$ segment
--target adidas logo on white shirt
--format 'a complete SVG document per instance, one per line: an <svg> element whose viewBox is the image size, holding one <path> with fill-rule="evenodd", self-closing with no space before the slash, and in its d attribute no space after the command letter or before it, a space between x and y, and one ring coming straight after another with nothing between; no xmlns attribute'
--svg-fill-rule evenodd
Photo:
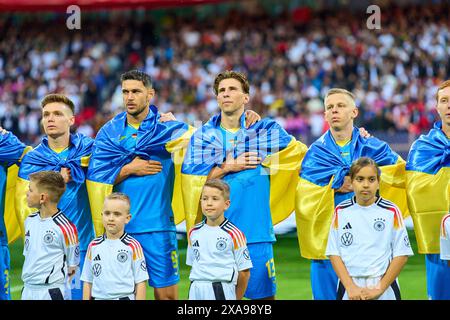
<svg viewBox="0 0 450 320"><path fill-rule="evenodd" d="M351 225L349 224L351 223L347 223L343 228L343 229L348 230L348 229L352 229Z"/></svg>

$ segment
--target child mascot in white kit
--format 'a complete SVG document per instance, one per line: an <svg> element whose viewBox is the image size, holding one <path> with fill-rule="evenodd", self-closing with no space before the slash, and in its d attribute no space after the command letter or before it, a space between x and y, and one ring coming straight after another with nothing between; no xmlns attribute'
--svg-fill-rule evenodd
<svg viewBox="0 0 450 320"><path fill-rule="evenodd" d="M401 298L397 277L409 258L413 254L401 212L395 204L378 196L377 193L380 181L380 171L376 163L371 158L363 157L355 161L350 168L350 176L355 195L354 197L342 202L336 207L329 235L326 253L339 279L337 291L337 300L400 300Z"/></svg>
<svg viewBox="0 0 450 320"><path fill-rule="evenodd" d="M229 186L220 179L212 179L205 182L200 199L202 211L206 219L196 225L190 230L188 239L187 264L192 266L190 274L191 285L189 291L189 300L241 300L247 287L252 265L244 234L224 216L224 212L229 208L230 204L229 196L230 192Z"/></svg>

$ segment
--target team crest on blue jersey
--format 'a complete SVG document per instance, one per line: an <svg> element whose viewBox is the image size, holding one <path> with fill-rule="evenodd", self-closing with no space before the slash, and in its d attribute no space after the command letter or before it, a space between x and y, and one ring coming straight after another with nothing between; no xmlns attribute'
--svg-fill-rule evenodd
<svg viewBox="0 0 450 320"><path fill-rule="evenodd" d="M375 218L374 229L377 231L383 231L385 228L385 219L381 218L377 218L376 220Z"/></svg>
<svg viewBox="0 0 450 320"><path fill-rule="evenodd" d="M102 269L100 264L99 263L95 263L92 268L93 275L96 277L98 277L101 273Z"/></svg>
<svg viewBox="0 0 450 320"><path fill-rule="evenodd" d="M117 256L117 260L122 263L126 262L128 258L128 255L126 251L124 250L119 250L119 252Z"/></svg>
<svg viewBox="0 0 450 320"><path fill-rule="evenodd" d="M216 239L219 241L217 241L216 246L217 250L222 251L226 249L227 245L226 241L225 240L227 239L223 238L220 237Z"/></svg>
<svg viewBox="0 0 450 320"><path fill-rule="evenodd" d="M353 235L349 232L345 232L341 237L341 243L345 246L350 246L353 242Z"/></svg>
<svg viewBox="0 0 450 320"><path fill-rule="evenodd" d="M49 244L53 242L54 241L54 237L55 235L53 231L50 230L46 231L46 232L44 236L44 239L43 239L46 244Z"/></svg>

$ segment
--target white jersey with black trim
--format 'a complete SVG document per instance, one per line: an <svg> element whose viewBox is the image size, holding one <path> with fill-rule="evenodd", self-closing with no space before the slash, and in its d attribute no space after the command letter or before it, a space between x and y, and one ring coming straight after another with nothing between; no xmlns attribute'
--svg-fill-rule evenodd
<svg viewBox="0 0 450 320"><path fill-rule="evenodd" d="M134 294L136 284L145 281L149 278L146 264L142 248L138 241L125 232L119 239L108 239L105 234L94 239L89 245L86 256L81 277L81 280L92 284L92 289L91 296L96 299L117 299L130 296Z"/></svg>
<svg viewBox="0 0 450 320"><path fill-rule="evenodd" d="M25 259L22 271L22 279L25 285L45 285L64 284L67 276L67 267L75 267L79 265L80 253L77 230L74 224L60 211L50 217L42 219L39 212L29 215L26 219L24 224L25 228L25 239L23 253Z"/></svg>
<svg viewBox="0 0 450 320"><path fill-rule="evenodd" d="M445 260L450 260L450 214L448 214L443 217L441 225L440 240L440 259Z"/></svg>
<svg viewBox="0 0 450 320"><path fill-rule="evenodd" d="M326 252L326 256L340 256L351 277L376 277L384 275L392 259L398 256L409 256L413 255L405 225L400 211L396 205L391 202L380 197L371 205L366 207L359 205L354 197L342 202L336 207L329 234Z"/></svg>
<svg viewBox="0 0 450 320"><path fill-rule="evenodd" d="M189 233L189 241L187 253L186 264L192 266L189 278L192 281L199 281L228 282L237 283L238 272L244 270L252 268L252 264L247 246L246 239L243 233L233 224L229 220L225 219L220 225L215 227L207 225L204 221L194 226Z"/></svg>

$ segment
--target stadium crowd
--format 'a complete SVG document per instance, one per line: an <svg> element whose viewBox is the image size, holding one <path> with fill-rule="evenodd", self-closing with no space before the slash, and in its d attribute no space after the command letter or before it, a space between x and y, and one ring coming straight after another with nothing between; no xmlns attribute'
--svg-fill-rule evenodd
<svg viewBox="0 0 450 320"><path fill-rule="evenodd" d="M251 109L276 119L289 132L307 143L321 135L327 128L323 118L322 96L330 87L343 87L355 93L357 103L362 114L358 123L370 130L406 132L416 135L430 129L437 118L434 95L438 83L450 77L450 33L449 4L382 8L381 30L370 30L366 27L367 13L351 14L346 10L336 12L303 10L288 11L275 15L258 10L251 13L234 10L222 16L211 16L205 19L172 15L166 16L158 22L134 12L100 14L94 17L83 18L81 30L67 30L64 15L31 20L19 15L0 15L0 125L16 134L25 143L35 145L41 137L39 122L41 114L40 101L49 92L64 92L75 102L77 115L76 127L78 131L91 136L122 107L122 95L118 76L125 70L139 68L152 76L157 93L154 103L163 112L172 111L178 120L197 125L219 111L212 87L213 78L220 72L227 69L239 70L248 74L251 86Z"/></svg>

